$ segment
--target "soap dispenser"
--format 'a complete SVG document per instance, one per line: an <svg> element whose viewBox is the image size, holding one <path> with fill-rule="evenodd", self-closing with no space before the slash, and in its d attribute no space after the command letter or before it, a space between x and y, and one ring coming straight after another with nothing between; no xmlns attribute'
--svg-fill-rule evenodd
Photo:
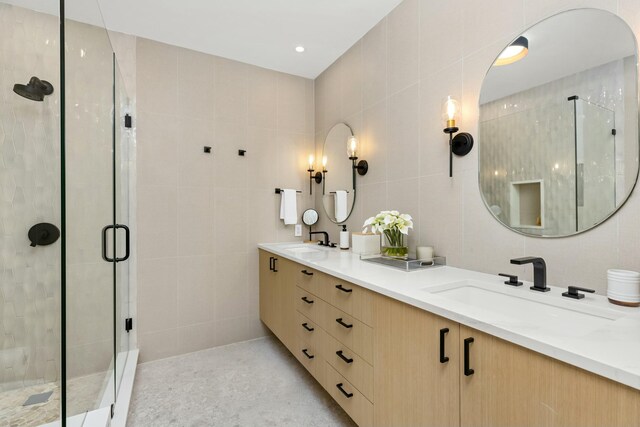
<svg viewBox="0 0 640 427"><path fill-rule="evenodd" d="M347 229L346 225L342 225L343 229L340 233L340 249L343 250L348 250L349 248L349 233Z"/></svg>

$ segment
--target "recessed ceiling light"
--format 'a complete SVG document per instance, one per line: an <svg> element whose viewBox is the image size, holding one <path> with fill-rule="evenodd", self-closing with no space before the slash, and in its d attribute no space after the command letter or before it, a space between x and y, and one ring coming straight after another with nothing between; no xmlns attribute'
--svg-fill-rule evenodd
<svg viewBox="0 0 640 427"><path fill-rule="evenodd" d="M512 44L505 49L503 51L493 65L499 66L506 65L516 62L525 57L528 53L528 38L521 36L512 43Z"/></svg>
<svg viewBox="0 0 640 427"><path fill-rule="evenodd" d="M296 52L301 53L305 51L305 48L302 46L298 46L295 48Z"/></svg>

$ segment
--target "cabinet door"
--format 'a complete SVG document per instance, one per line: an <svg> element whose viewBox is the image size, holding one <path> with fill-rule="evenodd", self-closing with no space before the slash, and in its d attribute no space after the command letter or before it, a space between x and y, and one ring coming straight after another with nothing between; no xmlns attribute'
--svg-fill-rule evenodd
<svg viewBox="0 0 640 427"><path fill-rule="evenodd" d="M277 298L277 273L273 271L273 261L274 257L271 253L259 250L259 287L260 317L262 321L271 331L275 333L276 326L275 322Z"/></svg>
<svg viewBox="0 0 640 427"><path fill-rule="evenodd" d="M525 426L540 427L553 425L553 398L551 385L552 375L552 360L523 348L465 326L460 326L460 410L462 426L512 427ZM465 373L465 359L469 361ZM465 340L474 340L465 344Z"/></svg>
<svg viewBox="0 0 640 427"><path fill-rule="evenodd" d="M293 262L283 258L278 258L276 262L277 276L277 286L276 317L277 333L278 337L290 351L294 351L296 347L296 315L295 300L296 278L299 273L299 265Z"/></svg>
<svg viewBox="0 0 640 427"><path fill-rule="evenodd" d="M374 422L376 426L459 426L459 325L455 322L436 316L425 311L388 298L376 295L374 313L375 318L374 341ZM442 329L444 340L444 354L449 361L440 360L440 333Z"/></svg>

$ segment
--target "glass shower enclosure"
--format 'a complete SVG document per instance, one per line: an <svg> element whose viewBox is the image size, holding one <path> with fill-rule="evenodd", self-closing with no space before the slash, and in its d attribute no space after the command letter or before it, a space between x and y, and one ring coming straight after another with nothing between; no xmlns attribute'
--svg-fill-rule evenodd
<svg viewBox="0 0 640 427"><path fill-rule="evenodd" d="M114 415L124 368L130 357L132 335L125 326L130 315L129 279L131 238L129 217L131 165L133 134L125 125L125 117L131 113L131 104L97 1L67 0L44 2L15 0L0 2L0 403L0 426L83 425L101 414Z"/></svg>

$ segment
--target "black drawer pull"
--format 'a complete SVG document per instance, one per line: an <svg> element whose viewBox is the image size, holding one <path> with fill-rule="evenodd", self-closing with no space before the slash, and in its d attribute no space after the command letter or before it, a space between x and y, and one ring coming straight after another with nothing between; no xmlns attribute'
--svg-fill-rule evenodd
<svg viewBox="0 0 640 427"><path fill-rule="evenodd" d="M301 273L303 273L305 275L309 276L313 276L314 273L312 272L310 272L305 269L306 270L302 270Z"/></svg>
<svg viewBox="0 0 640 427"><path fill-rule="evenodd" d="M270 257L269 260L269 267L270 271L273 271L274 269L273 265L274 257Z"/></svg>
<svg viewBox="0 0 640 427"><path fill-rule="evenodd" d="M308 326L308 323L304 322L306 323L303 323L302 325L306 330L310 332L314 331L314 328Z"/></svg>
<svg viewBox="0 0 640 427"><path fill-rule="evenodd" d="M470 362L470 344L474 342L474 338L470 337L471 338L466 338L464 341L464 375L466 376L470 376L474 374L474 369L469 368Z"/></svg>
<svg viewBox="0 0 640 427"><path fill-rule="evenodd" d="M353 397L353 393L349 393L344 390L343 387L343 383L340 383L335 386L342 392L342 394L348 398L349 398Z"/></svg>
<svg viewBox="0 0 640 427"><path fill-rule="evenodd" d="M340 284L335 286L336 288L346 293L350 293L354 290L351 289L348 289L343 287L342 284Z"/></svg>
<svg viewBox="0 0 640 427"><path fill-rule="evenodd" d="M345 356L344 355L342 350L340 350L336 352L336 355L340 357L345 363L350 364L353 362L353 358L349 358Z"/></svg>
<svg viewBox="0 0 640 427"><path fill-rule="evenodd" d="M303 301L308 304L313 304L314 302L314 300L310 300L305 296L301 298L302 300Z"/></svg>
<svg viewBox="0 0 640 427"><path fill-rule="evenodd" d="M449 332L449 328L444 328L440 330L440 363L446 363L449 361L449 357L445 356L445 335Z"/></svg>
<svg viewBox="0 0 640 427"><path fill-rule="evenodd" d="M343 323L343 318L339 318L335 321L344 327L348 329L353 327L353 324L348 324L344 322Z"/></svg>
<svg viewBox="0 0 640 427"><path fill-rule="evenodd" d="M276 272L278 272L276 265L276 261L278 261L278 259L274 257L273 260L273 270L271 271Z"/></svg>
<svg viewBox="0 0 640 427"><path fill-rule="evenodd" d="M308 359L312 359L316 356L308 354L308 348L307 350L306 348L302 350L303 353Z"/></svg>

